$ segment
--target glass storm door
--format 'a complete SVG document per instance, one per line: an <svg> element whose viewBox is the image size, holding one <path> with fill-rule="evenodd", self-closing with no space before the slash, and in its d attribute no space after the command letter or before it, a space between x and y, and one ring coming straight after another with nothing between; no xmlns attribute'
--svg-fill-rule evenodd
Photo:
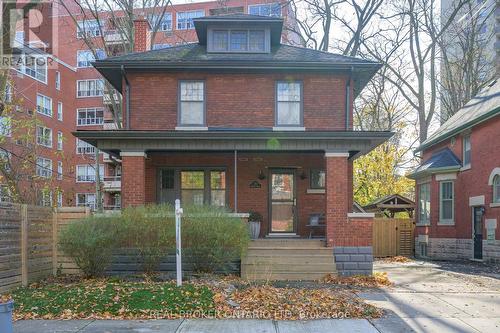
<svg viewBox="0 0 500 333"><path fill-rule="evenodd" d="M296 212L295 183L294 171L278 170L271 171L270 188L270 233L295 233L295 216Z"/></svg>

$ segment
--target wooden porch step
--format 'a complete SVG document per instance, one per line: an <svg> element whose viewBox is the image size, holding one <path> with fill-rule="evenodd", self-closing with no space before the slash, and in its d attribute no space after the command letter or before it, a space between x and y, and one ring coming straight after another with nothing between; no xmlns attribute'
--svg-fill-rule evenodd
<svg viewBox="0 0 500 333"><path fill-rule="evenodd" d="M247 256L278 256L301 255L311 256L318 255L333 255L333 250L330 248L299 248L285 247L281 248L271 247L252 247L247 249Z"/></svg>
<svg viewBox="0 0 500 333"><path fill-rule="evenodd" d="M335 271L335 267L333 263L324 264L324 263L317 264L313 263L303 263L299 264L292 265L288 264L275 264L271 265L257 264L241 264L242 269L248 273L252 273L281 272L302 272L306 273L309 272L322 273L326 274Z"/></svg>
<svg viewBox="0 0 500 333"><path fill-rule="evenodd" d="M325 247L325 240L305 239L257 239L250 241L249 248L257 247L261 248L262 247L270 247L274 248L278 247L281 248L287 247L285 248L318 248Z"/></svg>
<svg viewBox="0 0 500 333"><path fill-rule="evenodd" d="M317 255L313 256L305 255L307 256L301 255L279 256L272 255L270 256L264 255L260 256L249 256L242 258L242 264L252 265L273 264L279 264L296 265L297 263L306 264L334 264L333 256L329 255Z"/></svg>
<svg viewBox="0 0 500 333"><path fill-rule="evenodd" d="M327 273L319 272L309 272L305 273L297 272L272 272L268 273L249 273L246 275L246 279L256 281L278 280L283 281L288 281L286 280L294 281L298 281L302 280L307 281L319 280L325 277Z"/></svg>

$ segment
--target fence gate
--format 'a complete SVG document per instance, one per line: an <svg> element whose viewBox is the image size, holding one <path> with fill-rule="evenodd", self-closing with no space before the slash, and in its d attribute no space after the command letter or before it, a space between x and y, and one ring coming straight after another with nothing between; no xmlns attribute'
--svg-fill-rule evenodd
<svg viewBox="0 0 500 333"><path fill-rule="evenodd" d="M400 255L405 256L412 256L414 253L414 232L415 224L413 219L375 218L373 225L373 251L375 257L383 257Z"/></svg>

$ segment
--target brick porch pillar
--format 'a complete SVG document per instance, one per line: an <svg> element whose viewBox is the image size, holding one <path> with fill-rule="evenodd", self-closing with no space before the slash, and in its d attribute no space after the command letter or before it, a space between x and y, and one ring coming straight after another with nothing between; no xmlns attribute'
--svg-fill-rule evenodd
<svg viewBox="0 0 500 333"><path fill-rule="evenodd" d="M121 189L122 208L134 206L144 205L146 196L145 175L146 165L146 153L142 151L140 152L125 151L120 153L122 160Z"/></svg>
<svg viewBox="0 0 500 333"><path fill-rule="evenodd" d="M349 153L325 153L326 175L326 211L326 227L327 245L333 247L335 261L337 272L341 275L354 275L361 274L368 275L372 274L373 268L372 233L372 227L374 214L370 213L352 213L352 192L353 181L352 178L352 161L348 161Z"/></svg>

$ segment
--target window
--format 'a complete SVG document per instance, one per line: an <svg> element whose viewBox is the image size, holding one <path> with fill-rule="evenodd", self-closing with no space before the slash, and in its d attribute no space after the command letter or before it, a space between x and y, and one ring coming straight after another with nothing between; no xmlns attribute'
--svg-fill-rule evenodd
<svg viewBox="0 0 500 333"><path fill-rule="evenodd" d="M63 166L62 161L58 161L57 164L57 178L58 180L62 180L63 178Z"/></svg>
<svg viewBox="0 0 500 333"><path fill-rule="evenodd" d="M59 150L63 150L63 133L59 131L58 130L57 141L57 149Z"/></svg>
<svg viewBox="0 0 500 333"><path fill-rule="evenodd" d="M302 90L301 83L297 82L278 82L277 84L276 101L276 126L300 126L302 123L302 107L301 103L302 99Z"/></svg>
<svg viewBox="0 0 500 333"><path fill-rule="evenodd" d="M37 157L36 162L36 172L37 176L43 177L46 178L50 178L52 175L52 160L41 157Z"/></svg>
<svg viewBox="0 0 500 333"><path fill-rule="evenodd" d="M93 52L90 50L79 50L77 53L77 67L81 68L92 67L91 62L95 61L96 59ZM98 49L95 51L98 59L103 59L105 58L105 54L103 50L102 49Z"/></svg>
<svg viewBox="0 0 500 333"><path fill-rule="evenodd" d="M24 31L16 31L15 34L14 47L19 47L19 48L24 45Z"/></svg>
<svg viewBox="0 0 500 333"><path fill-rule="evenodd" d="M326 174L324 170L314 169L313 168L310 172L310 188L313 189L323 189L325 188L326 178Z"/></svg>
<svg viewBox="0 0 500 333"><path fill-rule="evenodd" d="M205 16L204 15L204 11L191 11L189 12L178 12L177 15L177 28L178 30L182 30L193 29L194 27L193 19L196 18Z"/></svg>
<svg viewBox="0 0 500 333"><path fill-rule="evenodd" d="M77 97L98 97L103 95L104 85L104 83L102 79L91 79L89 80L78 80L77 83Z"/></svg>
<svg viewBox="0 0 500 333"><path fill-rule="evenodd" d="M88 165L77 165L77 177L76 175L77 182L95 182L96 178L95 171L95 167L94 165L90 165L86 164ZM101 181L103 180L104 170L104 165L100 164L99 167L99 177Z"/></svg>
<svg viewBox="0 0 500 333"><path fill-rule="evenodd" d="M3 137L10 137L12 133L11 128L11 118L3 116L0 116L0 139L3 135Z"/></svg>
<svg viewBox="0 0 500 333"><path fill-rule="evenodd" d="M0 147L0 163L5 171L11 171L11 153L4 149Z"/></svg>
<svg viewBox="0 0 500 333"><path fill-rule="evenodd" d="M52 205L52 193L50 190L44 189L40 191L38 198L38 204L42 206L51 207Z"/></svg>
<svg viewBox="0 0 500 333"><path fill-rule="evenodd" d="M57 194L57 207L62 207L63 205L63 193L60 191L58 191Z"/></svg>
<svg viewBox="0 0 500 333"><path fill-rule="evenodd" d="M205 124L204 105L204 81L180 81L180 107L179 122L181 126L202 126Z"/></svg>
<svg viewBox="0 0 500 333"><path fill-rule="evenodd" d="M37 144L43 146L50 148L52 148L52 129L45 127L41 126L37 126L36 129L36 136Z"/></svg>
<svg viewBox="0 0 500 333"><path fill-rule="evenodd" d="M76 205L79 207L88 207L92 209L96 209L96 205L95 194L93 193L78 193L76 197Z"/></svg>
<svg viewBox="0 0 500 333"><path fill-rule="evenodd" d="M11 85L7 83L5 89L5 102L8 103L12 103L13 97L12 87Z"/></svg>
<svg viewBox="0 0 500 333"><path fill-rule="evenodd" d="M445 223L453 223L454 215L454 183L451 181L445 181L440 183L440 222Z"/></svg>
<svg viewBox="0 0 500 333"><path fill-rule="evenodd" d="M51 117L52 117L52 99L49 97L39 94L37 94L37 112L44 115Z"/></svg>
<svg viewBox="0 0 500 333"><path fill-rule="evenodd" d="M155 50L163 49L166 48L170 47L170 44L165 43L161 43L159 44L154 44L152 49Z"/></svg>
<svg viewBox="0 0 500 333"><path fill-rule="evenodd" d="M471 146L470 135L468 135L463 137L463 165L464 167L472 165L471 164Z"/></svg>
<svg viewBox="0 0 500 333"><path fill-rule="evenodd" d="M95 147L84 141L77 138L76 141L77 150L77 154L95 154Z"/></svg>
<svg viewBox="0 0 500 333"><path fill-rule="evenodd" d="M11 202L11 196L10 191L7 185L0 185L0 203L5 202Z"/></svg>
<svg viewBox="0 0 500 333"><path fill-rule="evenodd" d="M252 15L267 16L280 17L281 15L281 5L278 3L270 3L272 4L268 4L250 5L248 8L248 13Z"/></svg>
<svg viewBox="0 0 500 333"><path fill-rule="evenodd" d="M500 175L496 175L493 179L493 202L496 203L500 203Z"/></svg>
<svg viewBox="0 0 500 333"><path fill-rule="evenodd" d="M161 15L154 15L150 17L150 22L152 27L155 28L158 23L158 31L171 31L172 29L172 14L170 13L164 13L163 17L162 18ZM161 20L160 22L160 16Z"/></svg>
<svg viewBox="0 0 500 333"><path fill-rule="evenodd" d="M31 77L44 83L47 83L47 58L44 56L25 56L22 66L22 72L27 75Z"/></svg>
<svg viewBox="0 0 500 333"><path fill-rule="evenodd" d="M91 37L96 37L101 36L101 27L99 26L99 22L96 20L86 20L84 21L78 21L77 24L77 38L83 38L84 36Z"/></svg>
<svg viewBox="0 0 500 333"><path fill-rule="evenodd" d="M103 109L95 108L87 108L83 109L77 109L77 125L80 126L99 125L103 124Z"/></svg>
<svg viewBox="0 0 500 333"><path fill-rule="evenodd" d="M63 106L62 102L58 102L57 109L57 118L60 122L61 121L63 120Z"/></svg>
<svg viewBox="0 0 500 333"><path fill-rule="evenodd" d="M184 170L180 172L181 198L184 205L189 204L199 205L208 204L216 206L225 206L227 193L226 190L226 173L222 170ZM168 185L173 185L173 177L168 178L166 177L161 180L164 182L170 182L163 188L168 188Z"/></svg>
<svg viewBox="0 0 500 333"><path fill-rule="evenodd" d="M59 90L61 89L61 76L59 71L56 71L55 84L56 89Z"/></svg>
<svg viewBox="0 0 500 333"><path fill-rule="evenodd" d="M419 185L419 207L418 205L419 213L419 221L417 221L421 224L429 224L430 218L430 183L427 183Z"/></svg>
<svg viewBox="0 0 500 333"><path fill-rule="evenodd" d="M266 45L266 34L265 30L225 29L218 29L209 31L209 51L214 52L266 52L268 48Z"/></svg>

